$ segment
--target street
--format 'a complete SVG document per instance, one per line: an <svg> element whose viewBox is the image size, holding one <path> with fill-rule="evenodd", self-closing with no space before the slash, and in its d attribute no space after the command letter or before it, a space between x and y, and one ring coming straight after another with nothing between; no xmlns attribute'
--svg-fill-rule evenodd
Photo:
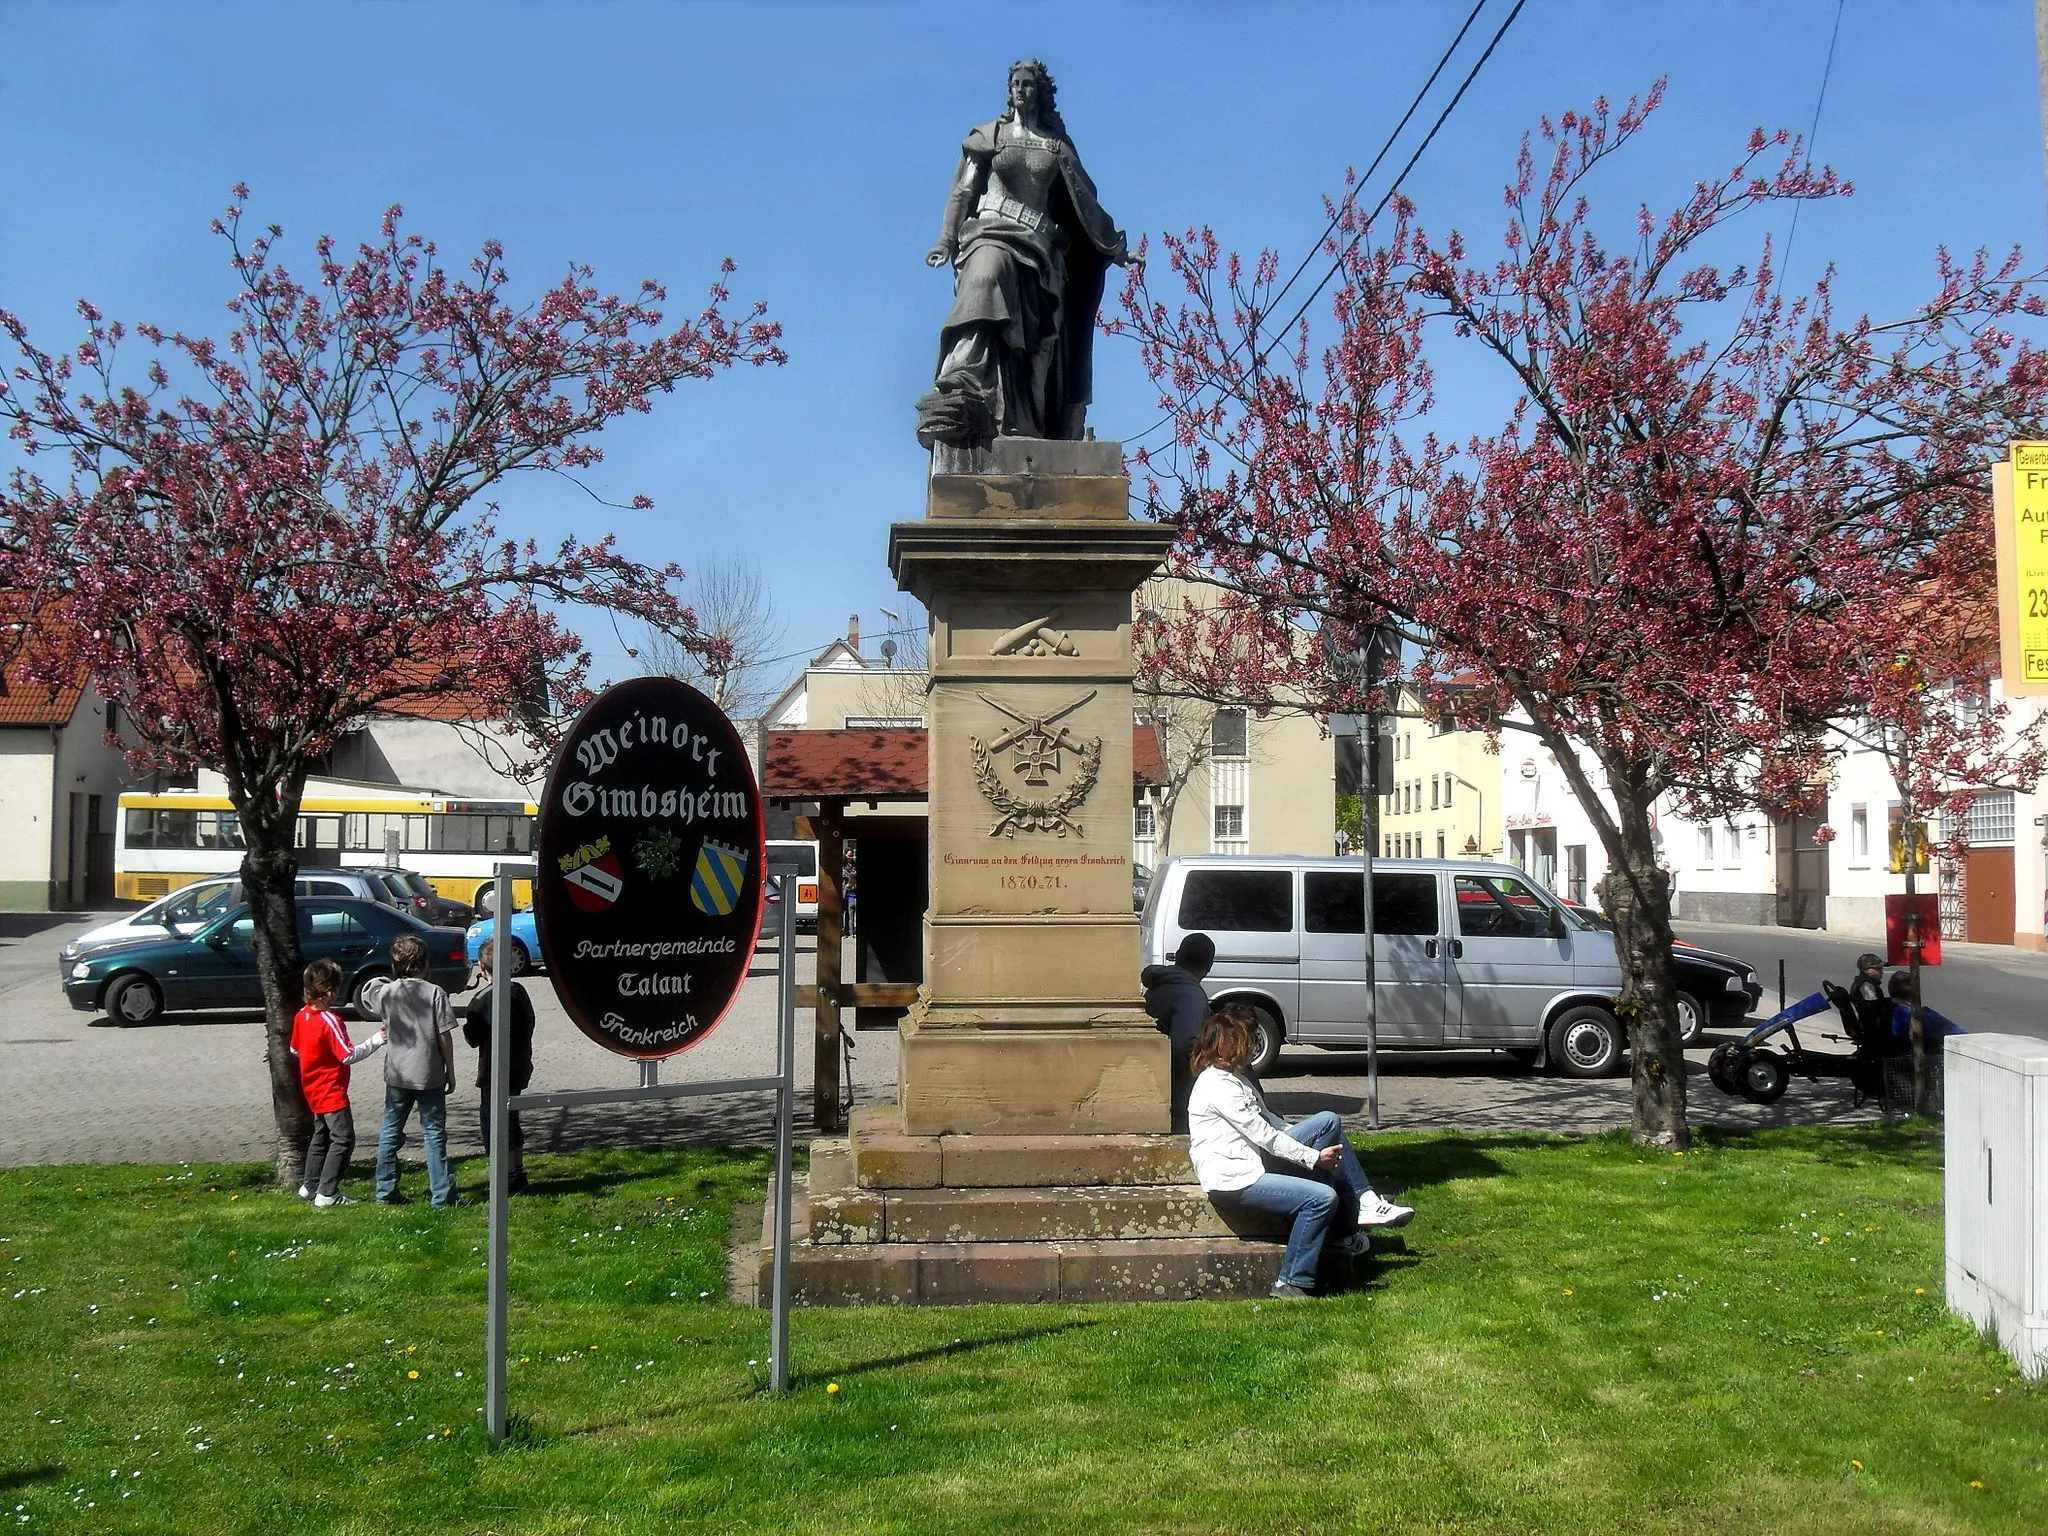
<svg viewBox="0 0 2048 1536"><path fill-rule="evenodd" d="M57 986L55 955L67 938L101 919L85 914L9 914L0 921L0 1164L261 1159L270 1154L270 1119L260 1014L250 1010L174 1014L156 1026L125 1030L69 1007ZM1384 1129L1591 1131L1626 1125L1630 1098L1626 1078L1583 1081L1526 1072L1498 1053L1387 1053L1382 1059L1380 1118ZM755 1095L545 1112L527 1116L528 1144L541 1151L616 1144L765 1143L772 1131L771 1100ZM1927 1001L1971 1029L2048 1034L2041 999L2048 981L2048 957L1987 946L1952 945L1924 982ZM1720 925L1681 925L1681 938L1749 960L1767 986L1760 1013L1774 1009L1778 959L1795 998L1813 989L1822 975L1846 982L1866 942L1823 933ZM773 951L762 949L733 1013L695 1049L662 1065L665 1080L737 1077L773 1070L775 985ZM1727 1035L1713 1033L1690 1057L1694 1122L1732 1127L1873 1120L1874 1108L1853 1109L1846 1084L1795 1082L1782 1101L1767 1108L1724 1097L1703 1076L1706 1049ZM1270 1100L1289 1117L1331 1107L1361 1123L1368 1110L1365 1054L1290 1047L1266 1079ZM537 1010L536 1089L624 1085L636 1080L633 1065L588 1041L568 1020L543 975L525 979ZM879 1030L855 1035L851 1076L859 1102L893 1098L896 1078L895 1035ZM450 1111L450 1145L460 1157L480 1153L473 1058L465 1048ZM355 1070L352 1095L361 1156L370 1155L381 1118L382 1070L375 1056ZM811 1058L808 1015L799 1015L800 1108L808 1115ZM799 939L799 981L810 980L814 943ZM420 1152L416 1125L407 1152Z"/></svg>

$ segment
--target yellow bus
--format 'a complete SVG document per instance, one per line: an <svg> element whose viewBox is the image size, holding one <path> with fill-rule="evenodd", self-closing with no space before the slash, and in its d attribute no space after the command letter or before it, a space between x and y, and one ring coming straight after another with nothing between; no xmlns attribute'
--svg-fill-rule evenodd
<svg viewBox="0 0 2048 1536"><path fill-rule="evenodd" d="M294 844L303 867L369 867L395 864L423 875L440 895L487 910L493 905L493 863L532 856L537 805L528 801L443 798L365 788L342 794L308 795L301 804ZM238 817L227 796L175 790L121 795L115 834L115 895L121 901L149 901L194 881L238 873L244 848ZM515 907L531 905L531 882L519 881L514 888Z"/></svg>

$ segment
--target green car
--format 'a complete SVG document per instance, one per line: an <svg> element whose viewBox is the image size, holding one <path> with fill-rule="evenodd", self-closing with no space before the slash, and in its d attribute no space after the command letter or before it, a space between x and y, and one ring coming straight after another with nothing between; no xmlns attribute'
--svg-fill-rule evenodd
<svg viewBox="0 0 2048 1536"><path fill-rule="evenodd" d="M263 1007L264 1002L257 970L250 909L241 904L189 935L169 934L117 940L93 947L60 964L64 989L74 1008L90 1012L103 1009L117 1023L141 1026L170 1011ZM374 978L389 975L391 942L407 932L421 937L428 946L430 979L451 991L459 990L468 979L463 930L435 928L386 905L356 898L299 899L296 906L299 943L305 960L332 958L343 972L343 995L360 1014L363 987Z"/></svg>

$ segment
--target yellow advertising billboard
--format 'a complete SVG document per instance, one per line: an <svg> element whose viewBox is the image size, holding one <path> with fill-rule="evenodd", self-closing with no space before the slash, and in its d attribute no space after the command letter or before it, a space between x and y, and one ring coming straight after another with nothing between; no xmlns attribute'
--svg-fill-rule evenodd
<svg viewBox="0 0 2048 1536"><path fill-rule="evenodd" d="M2006 697L2048 696L2048 441L2011 443L2009 462L1994 467L1994 510L2000 598L2000 627L2003 691Z"/></svg>

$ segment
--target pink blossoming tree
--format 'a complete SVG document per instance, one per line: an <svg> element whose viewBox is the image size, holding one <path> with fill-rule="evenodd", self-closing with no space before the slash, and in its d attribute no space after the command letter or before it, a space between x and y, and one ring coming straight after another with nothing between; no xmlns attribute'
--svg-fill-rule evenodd
<svg viewBox="0 0 2048 1536"><path fill-rule="evenodd" d="M607 535L543 548L499 538L486 494L512 471L575 473L598 463L597 432L683 382L784 358L761 305L733 317L722 276L701 312L673 323L653 282L628 299L602 293L582 266L529 302L516 300L495 241L458 272L389 209L377 238L347 257L321 238L311 280L298 280L277 258L278 227L249 238L240 188L216 230L227 246L236 280L224 342L111 321L81 302L86 337L66 354L39 351L16 316L0 313L19 360L0 380L0 412L23 456L0 496L0 582L62 619L28 658L52 674L83 664L124 710L130 763L138 771L219 770L238 816L262 988L280 1184L296 1186L309 1119L286 1042L302 988L294 908L295 826L308 772L339 738L379 708L449 699L515 724L537 758L551 744L551 719L582 704L589 657L557 612L574 603L641 620L696 648L710 646L675 593L681 570L629 560ZM138 341L150 350L140 373L121 367Z"/></svg>
<svg viewBox="0 0 2048 1536"><path fill-rule="evenodd" d="M1662 88L1619 112L1568 113L1522 145L1498 259L1477 263L1458 234L1434 240L1400 201L1389 226L1368 230L1352 189L1331 209L1332 335L1316 346L1308 324L1277 324L1279 265L1270 251L1247 266L1203 230L1164 240L1166 262L1134 271L1112 330L1135 336L1176 431L1172 448L1137 456L1153 507L1181 527L1175 558L1239 595L1213 616L1181 615L1173 651L1219 657L1217 685L1248 699L1311 696L1332 711L1371 705L1294 637L1313 624L1352 634L1391 621L1422 657L1406 674L1432 712L1530 733L1551 750L1603 843L1624 983L1617 1005L1631 1050L1634 1134L1679 1149L1689 1137L1670 959L1671 888L1653 834L1660 801L1700 815L1808 802L1826 776L1828 726L1872 697L1867 657L1912 651L1914 606L1951 602L1955 549L1988 540L1989 464L2048 407L2048 365L2012 328L2042 307L2018 260L1936 258L1935 289L1924 305L1891 323L1836 318L1832 270L1809 294L1784 298L1766 239L1754 266L1719 267L1742 215L1850 190L1830 171L1809 168L1789 135L1755 133L1730 171L1705 179L1666 217L1639 209L1620 248L1596 232L1586 190L1608 158L1643 131ZM1458 347L1495 366L1514 401L1500 427L1455 450L1429 429L1436 409L1426 347ZM1147 274L1164 265L1181 283L1172 304L1149 291Z"/></svg>

